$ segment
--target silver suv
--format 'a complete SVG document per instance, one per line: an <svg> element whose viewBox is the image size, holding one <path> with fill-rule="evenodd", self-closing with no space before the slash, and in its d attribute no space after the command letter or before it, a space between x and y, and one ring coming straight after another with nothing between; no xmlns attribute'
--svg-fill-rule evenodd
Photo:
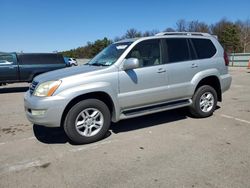
<svg viewBox="0 0 250 188"><path fill-rule="evenodd" d="M155 36L142 38L125 40L114 43L109 46L102 51L87 64L79 67L75 67L49 72L35 77L29 89L24 96L26 116L32 123L52 127L63 127L68 137L74 142L80 144L93 142L102 139L105 135L109 128L111 121L116 122L120 120L172 109L183 107L189 107L191 113L194 117L203 118L212 115L216 107L218 101L222 101L222 93L230 88L232 78L228 73L228 58L222 47L214 36L204 33L171 33L160 33Z"/></svg>

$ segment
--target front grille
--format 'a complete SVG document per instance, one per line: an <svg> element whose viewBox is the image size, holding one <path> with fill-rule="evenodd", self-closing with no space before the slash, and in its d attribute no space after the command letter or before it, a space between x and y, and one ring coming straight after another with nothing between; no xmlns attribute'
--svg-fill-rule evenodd
<svg viewBox="0 0 250 188"><path fill-rule="evenodd" d="M38 82L34 81L33 81L30 86L29 90L31 95L33 94L35 89L38 84Z"/></svg>

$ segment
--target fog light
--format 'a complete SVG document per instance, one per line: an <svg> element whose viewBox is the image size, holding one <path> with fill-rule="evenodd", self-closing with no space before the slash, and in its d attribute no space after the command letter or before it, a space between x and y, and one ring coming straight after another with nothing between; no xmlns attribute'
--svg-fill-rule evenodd
<svg viewBox="0 0 250 188"><path fill-rule="evenodd" d="M31 114L35 116L41 116L45 114L46 110L31 110Z"/></svg>

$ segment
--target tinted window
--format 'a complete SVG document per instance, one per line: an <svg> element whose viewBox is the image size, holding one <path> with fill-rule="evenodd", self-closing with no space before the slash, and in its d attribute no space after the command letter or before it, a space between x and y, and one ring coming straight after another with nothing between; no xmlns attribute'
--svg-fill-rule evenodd
<svg viewBox="0 0 250 188"><path fill-rule="evenodd" d="M127 56L126 58L135 58L139 59L140 67L144 67L156 65L161 64L160 45L160 40L146 40L148 41L143 41L136 45L130 52Z"/></svg>
<svg viewBox="0 0 250 188"><path fill-rule="evenodd" d="M64 60L62 56L63 55L55 54L20 54L18 57L21 64L64 64Z"/></svg>
<svg viewBox="0 0 250 188"><path fill-rule="evenodd" d="M13 61L13 56L11 55L5 54L7 55L0 55L0 63L2 63L11 62L11 64L14 60Z"/></svg>
<svg viewBox="0 0 250 188"><path fill-rule="evenodd" d="M216 49L212 42L208 39L191 39L194 45L197 55L199 59L211 58L216 52Z"/></svg>
<svg viewBox="0 0 250 188"><path fill-rule="evenodd" d="M193 60L197 59L197 56L193 45L191 41L189 39L188 42L190 53L191 59Z"/></svg>
<svg viewBox="0 0 250 188"><path fill-rule="evenodd" d="M169 38L171 39L166 39L167 49L168 62L178 62L185 61L190 59L189 50L188 46L187 39L183 39L181 38L177 39L173 38Z"/></svg>

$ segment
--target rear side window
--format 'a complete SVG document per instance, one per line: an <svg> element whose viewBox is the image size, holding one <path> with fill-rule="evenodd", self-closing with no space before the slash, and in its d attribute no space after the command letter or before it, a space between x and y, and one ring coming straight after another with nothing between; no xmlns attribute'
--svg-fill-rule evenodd
<svg viewBox="0 0 250 188"><path fill-rule="evenodd" d="M191 39L192 42L196 51L198 58L199 59L211 58L211 57L215 55L216 51L216 49L214 45L211 41L212 40L206 39Z"/></svg>
<svg viewBox="0 0 250 188"><path fill-rule="evenodd" d="M64 64L64 60L62 56L63 55L55 54L20 54L18 57L21 64L53 64Z"/></svg>
<svg viewBox="0 0 250 188"><path fill-rule="evenodd" d="M189 50L188 46L187 39L183 38L177 38L179 39L171 38L170 38L165 40L166 42L166 48L167 52L168 62L172 63L173 62L179 62L183 61L190 60Z"/></svg>

